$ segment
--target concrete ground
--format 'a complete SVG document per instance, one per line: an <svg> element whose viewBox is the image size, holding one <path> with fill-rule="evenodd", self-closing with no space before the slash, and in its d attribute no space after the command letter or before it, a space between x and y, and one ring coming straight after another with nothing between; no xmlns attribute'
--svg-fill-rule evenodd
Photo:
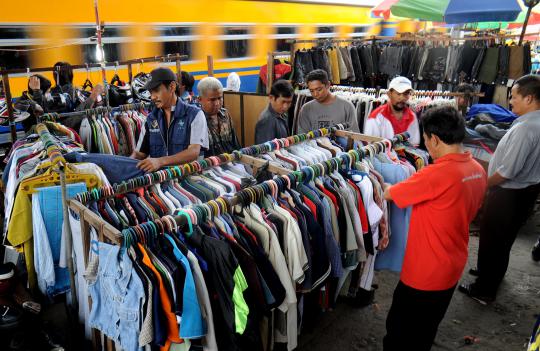
<svg viewBox="0 0 540 351"><path fill-rule="evenodd" d="M492 351L525 350L533 326L540 311L540 264L531 260L531 249L540 232L540 211L536 213L522 229L513 247L508 271L501 287L496 301L490 305L484 306L456 291L445 317L440 326L433 350L488 350ZM374 305L360 309L355 309L346 304L338 304L336 310L324 313L315 329L302 334L299 339L299 351L365 350L382 350L382 339L385 334L385 320L391 304L393 291L399 279L399 275L391 272L378 272L376 277L379 288L376 292ZM469 260L461 281L470 281L474 278L467 273L469 268L476 266L476 261L479 237L473 236L470 241ZM464 336L472 336L478 339L474 345L465 345Z"/></svg>

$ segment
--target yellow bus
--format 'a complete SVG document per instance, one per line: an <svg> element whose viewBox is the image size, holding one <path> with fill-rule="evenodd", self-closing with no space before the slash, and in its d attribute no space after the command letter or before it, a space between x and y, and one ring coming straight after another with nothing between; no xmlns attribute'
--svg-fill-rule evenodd
<svg viewBox="0 0 540 351"><path fill-rule="evenodd" d="M305 0L285 1L219 0L128 0L99 0L99 15L105 29L103 35L105 61L112 62L175 53L185 54L188 58L182 64L182 69L192 73L197 80L207 75L207 55L212 55L214 62L214 72L216 77L223 80L232 72L237 72L242 79L241 91L255 91L260 66L266 63L267 52L290 50L287 39L344 38L358 37L382 33L391 35L400 29L398 23L382 23L377 19L371 17L370 10L379 1L375 0ZM4 0L0 15L0 66L8 68L44 67L51 66L58 61L80 64L97 62L99 56L94 36L96 31L94 5L93 0L64 0L44 1L28 0L22 3L11 0ZM81 86L88 77L94 83L101 81L101 72L95 68L88 71L84 69L75 71L74 83ZM26 89L28 74L19 74L10 79L12 94L16 98ZM127 81L127 68L120 66L107 71L108 81L117 73ZM133 66L133 76L140 71L149 72L156 64L142 64ZM52 80L52 73L44 75ZM5 51L14 49L31 51Z"/></svg>

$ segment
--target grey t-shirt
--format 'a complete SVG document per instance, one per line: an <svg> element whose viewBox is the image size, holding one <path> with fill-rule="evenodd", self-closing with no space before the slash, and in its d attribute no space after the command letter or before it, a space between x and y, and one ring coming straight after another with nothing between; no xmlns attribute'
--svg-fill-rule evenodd
<svg viewBox="0 0 540 351"><path fill-rule="evenodd" d="M494 154L489 164L488 174L491 176L496 172L508 180L502 183L500 187L511 189L521 189L536 184L540 183L540 109L522 116L515 121L510 129L500 141Z"/></svg>
<svg viewBox="0 0 540 351"><path fill-rule="evenodd" d="M356 117L356 111L354 105L350 102L337 96L335 101L331 104L325 105L313 100L305 104L300 111L298 121L298 133L305 133L310 131L333 126L342 123L349 123L349 129L354 132L359 132L358 123Z"/></svg>

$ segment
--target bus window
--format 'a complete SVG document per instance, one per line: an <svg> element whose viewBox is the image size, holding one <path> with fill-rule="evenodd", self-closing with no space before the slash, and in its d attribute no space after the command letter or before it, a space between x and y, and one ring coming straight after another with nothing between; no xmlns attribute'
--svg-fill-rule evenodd
<svg viewBox="0 0 540 351"><path fill-rule="evenodd" d="M30 61L29 52L21 51L4 51L0 50L0 67L8 69L25 68L30 67ZM3 49L20 50L29 49L33 48L30 46L1 46L0 48Z"/></svg>
<svg viewBox="0 0 540 351"><path fill-rule="evenodd" d="M315 35L316 38L331 38L335 37L335 30L334 26L320 26L318 27L317 28L317 32Z"/></svg>
<svg viewBox="0 0 540 351"><path fill-rule="evenodd" d="M163 42L163 54L175 54L177 53L188 56L188 58L183 60L192 60L192 42L194 38L192 34L192 28L188 26L165 26L163 27L158 27L157 29L159 37L157 41Z"/></svg>
<svg viewBox="0 0 540 351"><path fill-rule="evenodd" d="M0 25L0 41L5 41L11 39L29 39L30 37L28 33L24 27L1 27Z"/></svg>
<svg viewBox="0 0 540 351"><path fill-rule="evenodd" d="M249 50L249 41L251 38L249 31L247 27L226 27L224 30L224 34L223 39L225 42L225 59L247 57Z"/></svg>
<svg viewBox="0 0 540 351"><path fill-rule="evenodd" d="M120 43L107 43L103 45L104 59L107 63L108 62L120 61ZM82 45L84 54L84 62L91 63L95 63L100 62L101 58L97 50L97 40L95 43Z"/></svg>
<svg viewBox="0 0 540 351"><path fill-rule="evenodd" d="M120 28L117 26L109 26L105 24L103 33L102 34L102 38L114 38L121 37ZM88 38L96 36L96 28L94 27L82 27L80 30L81 38Z"/></svg>
<svg viewBox="0 0 540 351"><path fill-rule="evenodd" d="M353 27L353 31L350 34L351 37L362 37L366 36L366 35L369 30L369 25L359 25L361 26L357 26Z"/></svg>
<svg viewBox="0 0 540 351"><path fill-rule="evenodd" d="M104 59L107 62L120 61L121 43L126 42L125 38L121 37L121 29L117 26L108 26L106 24L102 36ZM79 38L84 39L84 44L82 45L84 56L84 62L99 62L101 59L97 49L97 39L95 39L96 34L95 27L81 27L79 33Z"/></svg>
<svg viewBox="0 0 540 351"><path fill-rule="evenodd" d="M278 26L276 29L276 33L273 37L276 41L276 51L290 51L290 44L286 42L289 39L293 39L297 37L297 28L292 26Z"/></svg>
<svg viewBox="0 0 540 351"><path fill-rule="evenodd" d="M38 43L33 41L24 27L0 27L0 49L11 50L24 50L33 48L32 44L36 44ZM29 52L21 51L4 51L0 50L0 67L9 69L30 67L30 57Z"/></svg>

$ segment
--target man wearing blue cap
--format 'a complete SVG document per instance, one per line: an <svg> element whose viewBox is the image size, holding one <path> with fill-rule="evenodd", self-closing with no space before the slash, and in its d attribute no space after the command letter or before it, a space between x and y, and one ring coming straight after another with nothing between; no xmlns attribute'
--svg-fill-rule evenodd
<svg viewBox="0 0 540 351"><path fill-rule="evenodd" d="M131 157L141 160L136 167L146 172L152 172L166 166L176 165L196 160L208 146L208 132L205 114L196 106L185 104L178 96L179 89L176 76L172 70L164 67L155 68L150 74L151 78L144 88L150 91L152 101L156 107L148 116L138 142L136 150Z"/></svg>

